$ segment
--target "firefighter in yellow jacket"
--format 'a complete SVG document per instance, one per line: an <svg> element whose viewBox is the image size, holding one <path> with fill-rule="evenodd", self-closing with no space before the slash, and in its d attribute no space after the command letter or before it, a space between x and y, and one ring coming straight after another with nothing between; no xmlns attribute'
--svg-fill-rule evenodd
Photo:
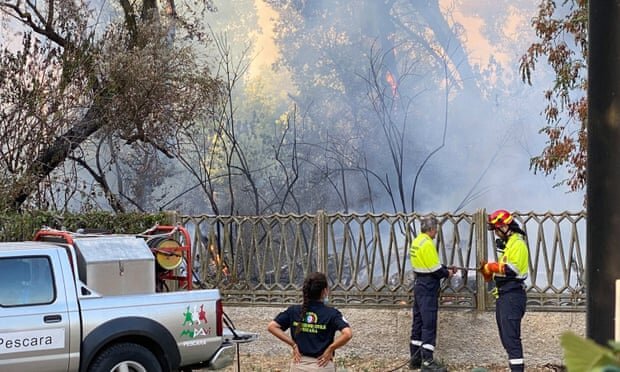
<svg viewBox="0 0 620 372"><path fill-rule="evenodd" d="M437 232L438 222L435 217L429 217L421 220L421 232L413 241L410 250L410 261L415 274L412 328L410 342L410 354L409 369L421 368L422 371L432 371L447 372L446 368L433 359L433 354L436 343L437 318L440 283L441 279L451 277L457 270L453 267L449 268L440 263L438 253L434 242Z"/></svg>
<svg viewBox="0 0 620 372"><path fill-rule="evenodd" d="M488 216L488 229L493 231L497 237L498 248L502 251L497 262L481 262L480 270L486 282L494 279L496 287L496 320L502 344L509 357L509 364L511 371L524 371L523 349L521 339L521 321L526 311L526 295L524 282L528 275L529 269L529 252L524 239L525 233L514 219L511 213L505 210L497 210Z"/></svg>

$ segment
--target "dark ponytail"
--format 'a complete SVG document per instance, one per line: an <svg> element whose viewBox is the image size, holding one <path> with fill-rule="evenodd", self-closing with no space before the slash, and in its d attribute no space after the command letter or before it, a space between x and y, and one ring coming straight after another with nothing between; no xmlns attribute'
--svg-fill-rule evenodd
<svg viewBox="0 0 620 372"><path fill-rule="evenodd" d="M313 272L307 276L307 277L304 281L302 291L303 296L299 324L295 331L295 334L298 334L301 328L301 325L304 321L305 315L308 309L309 303L314 300L319 300L322 292L328 285L327 281L327 277L323 273L319 272Z"/></svg>
<svg viewBox="0 0 620 372"><path fill-rule="evenodd" d="M518 223L513 220L508 226L509 226L509 230L516 232L520 234L525 237L526 235L526 233L519 227Z"/></svg>

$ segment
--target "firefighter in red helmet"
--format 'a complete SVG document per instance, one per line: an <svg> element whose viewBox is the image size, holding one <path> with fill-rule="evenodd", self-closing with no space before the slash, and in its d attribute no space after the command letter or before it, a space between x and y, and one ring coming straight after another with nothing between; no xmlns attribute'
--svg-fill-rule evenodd
<svg viewBox="0 0 620 372"><path fill-rule="evenodd" d="M529 272L529 251L524 239L526 235L515 220L512 214L505 210L497 210L488 216L488 229L494 232L497 237L498 248L502 249L497 262L481 262L480 271L486 281L494 280L496 287L494 291L496 296L496 320L502 344L509 357L509 364L511 371L524 371L523 349L521 339L521 321L526 311L526 295L524 282Z"/></svg>

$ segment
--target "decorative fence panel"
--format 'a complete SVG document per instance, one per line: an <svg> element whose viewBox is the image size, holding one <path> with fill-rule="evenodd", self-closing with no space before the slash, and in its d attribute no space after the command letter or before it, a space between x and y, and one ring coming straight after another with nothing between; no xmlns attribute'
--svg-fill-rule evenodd
<svg viewBox="0 0 620 372"><path fill-rule="evenodd" d="M410 214L327 214L320 211L315 215L225 216L179 216L179 222L192 232L196 275L209 286L220 288L227 302L233 304L284 304L299 301L303 279L310 271L327 272L331 288L330 301L337 305L372 307L410 306L413 275L409 261L409 247L413 238L419 231L419 220L428 215ZM530 251L530 274L527 281L528 307L532 309L555 311L585 311L585 213L518 213L514 215L527 234L527 241ZM494 306L494 299L488 294L490 288L474 270L482 259L497 260L494 234L486 230L486 212L482 210L472 214L438 214L440 225L436 240L441 262L463 268L460 275L443 282L440 299L442 307L490 309Z"/></svg>

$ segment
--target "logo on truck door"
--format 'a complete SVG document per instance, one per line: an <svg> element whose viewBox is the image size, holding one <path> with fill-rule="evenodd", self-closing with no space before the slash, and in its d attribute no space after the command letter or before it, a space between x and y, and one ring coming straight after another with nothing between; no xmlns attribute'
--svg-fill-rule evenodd
<svg viewBox="0 0 620 372"><path fill-rule="evenodd" d="M0 354L23 352L42 350L56 349L65 347L65 330L61 328L54 329L49 329L28 331L18 332L0 333Z"/></svg>
<svg viewBox="0 0 620 372"><path fill-rule="evenodd" d="M206 316L206 312L204 309L204 304L199 305L194 305L192 310L188 304L184 313L183 312L184 317L183 326L184 328L181 333L181 337L186 336L190 338L194 338L200 336L206 336L210 335L212 331L210 326L207 326L208 321Z"/></svg>

